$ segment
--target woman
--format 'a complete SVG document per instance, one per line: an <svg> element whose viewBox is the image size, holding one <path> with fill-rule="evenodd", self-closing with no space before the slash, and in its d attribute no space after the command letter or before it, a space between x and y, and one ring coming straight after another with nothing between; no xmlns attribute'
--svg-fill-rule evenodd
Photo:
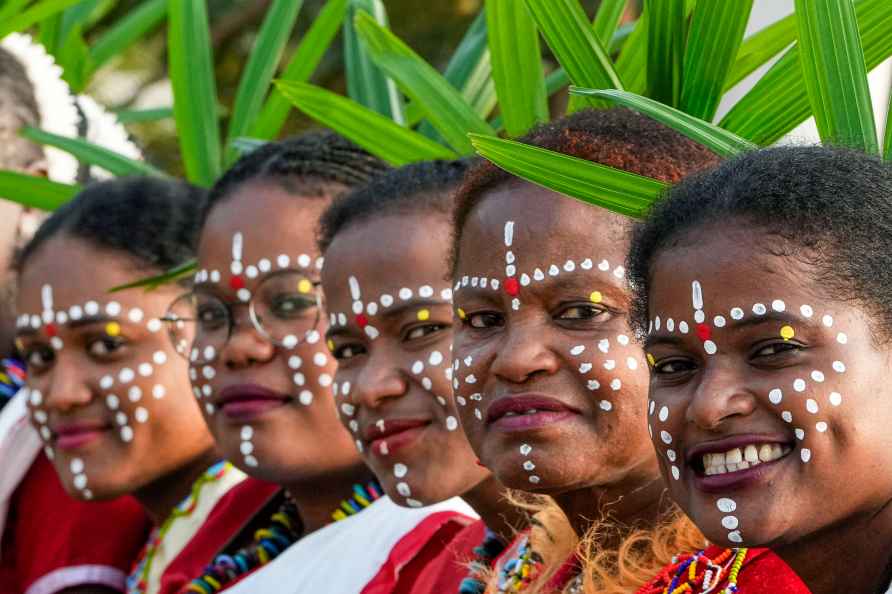
<svg viewBox="0 0 892 594"><path fill-rule="evenodd" d="M889 589L892 530L888 502L892 487L892 460L888 428L892 415L888 377L890 316L889 245L892 222L892 172L880 159L847 150L815 147L786 147L744 154L709 173L675 187L635 234L629 267L636 289L634 324L647 334L646 349L652 370L648 423L670 495L716 546L702 553L696 562L702 567L727 547L769 547L790 565L814 594L841 592L871 594ZM689 580L670 567L651 587L651 592L674 580L678 588ZM761 561L744 548L733 552L757 569ZM737 584L741 592L769 590L746 587L746 565ZM803 584L770 591L806 591ZM688 590L699 593L703 586L695 581Z"/></svg>
<svg viewBox="0 0 892 594"><path fill-rule="evenodd" d="M327 329L318 286L322 260L314 242L319 216L335 197L385 171L383 163L332 133L313 133L267 145L242 158L212 189L201 231L194 291L182 299L194 312L195 324L184 323L173 335L175 344L190 360L194 391L218 444L230 460L252 475L283 486L287 497L278 518L287 517L287 526L272 538L266 532L253 544L227 547L203 576L196 576L189 591L201 592L229 587L232 592L287 591L389 592L407 563L454 513L446 513L453 504L422 510L402 510L381 494L381 488L360 458L353 437L341 426L332 400L336 364L322 338ZM351 571L336 571L337 559L350 559ZM262 570L242 578L268 561ZM266 516L273 526L282 522Z"/></svg>
<svg viewBox="0 0 892 594"><path fill-rule="evenodd" d="M414 164L389 172L334 203L322 216L319 242L326 262L322 277L329 319L328 342L338 365L334 390L343 423L358 440L364 460L375 473L389 497L401 505L412 507L436 503L459 495L483 518L443 536L448 545L429 551L423 570L404 591L436 593L466 591L479 583L481 566L469 577L468 561L486 566L525 523L521 513L506 502L501 485L479 464L460 428L451 384L452 292L446 277L453 196L468 165L463 161L433 161Z"/></svg>
<svg viewBox="0 0 892 594"><path fill-rule="evenodd" d="M160 319L178 288L168 285L151 292L135 288L110 295L107 290L162 272L191 258L202 192L184 184L164 180L135 178L94 184L55 212L42 226L20 254L17 346L28 366L27 398L31 419L67 493L80 500L107 500L126 494L136 497L155 527L127 590L157 592L166 567L187 548L199 528L205 525L214 504L247 477L222 463L188 387L187 367L170 346ZM210 559L206 556L195 560L199 567Z"/></svg>
<svg viewBox="0 0 892 594"><path fill-rule="evenodd" d="M676 551L695 546L699 535L666 503L656 460L648 442L643 419L648 375L644 357L625 318L631 298L625 284L624 263L630 241L627 220L516 179L488 163L472 169L458 195L454 229L454 299L457 318L453 354L453 380L464 430L481 461L506 487L554 497L575 536L567 539L560 523L548 522L530 536L516 540L496 568L489 591L505 592L527 589L578 591L584 583L595 591L632 591L671 557L659 558L657 543L670 542ZM535 130L524 142L669 182L718 163L709 151L676 133L625 109L583 111ZM596 560L581 574L572 545L589 532L594 548L580 553ZM637 530L643 531L644 551L632 547L627 556L617 561L620 544ZM568 548L551 545L551 540L569 542ZM611 570L617 563L628 571Z"/></svg>

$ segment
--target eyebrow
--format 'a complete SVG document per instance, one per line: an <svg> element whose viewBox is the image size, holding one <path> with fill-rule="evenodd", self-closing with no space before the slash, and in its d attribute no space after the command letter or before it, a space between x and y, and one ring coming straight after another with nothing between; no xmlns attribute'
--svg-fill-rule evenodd
<svg viewBox="0 0 892 594"><path fill-rule="evenodd" d="M452 307L452 303L444 300L428 299L416 300L401 304L392 306L383 311L380 311L372 317L390 319L398 317L411 310L420 308L440 306L445 307ZM330 328L326 333L326 337L341 335L351 334L351 331L345 326L341 326L334 328ZM348 327L353 321L352 313L348 318Z"/></svg>
<svg viewBox="0 0 892 594"><path fill-rule="evenodd" d="M773 323L778 324L795 324L800 327L811 328L818 328L818 322L785 312L772 311L759 316L754 314L741 320L731 320L727 322L726 329L738 331ZM643 343L646 349L658 344L679 345L684 342L684 336L695 335L694 328L688 334L680 336L676 333L659 332L648 335ZM709 325L714 327L714 323Z"/></svg>
<svg viewBox="0 0 892 594"><path fill-rule="evenodd" d="M130 323L124 318L116 318L103 315L94 315L81 318L77 320L69 320L61 326L69 328L80 328L86 326L114 321L119 321L123 323ZM32 337L40 334L39 330L30 327L21 329L17 332L17 336Z"/></svg>

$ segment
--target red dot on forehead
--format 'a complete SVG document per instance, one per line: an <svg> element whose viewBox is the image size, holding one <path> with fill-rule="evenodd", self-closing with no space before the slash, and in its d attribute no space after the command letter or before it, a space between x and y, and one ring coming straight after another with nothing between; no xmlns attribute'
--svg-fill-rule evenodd
<svg viewBox="0 0 892 594"><path fill-rule="evenodd" d="M503 285L505 292L512 297L516 297L519 293L520 287L519 283L517 279L512 277L504 279Z"/></svg>
<svg viewBox="0 0 892 594"><path fill-rule="evenodd" d="M367 316L363 313L357 315L355 319L358 326L364 329L368 325L369 321Z"/></svg>
<svg viewBox="0 0 892 594"><path fill-rule="evenodd" d="M53 337L57 336L58 332L58 330L55 324L50 323L45 326L45 334L49 337Z"/></svg>
<svg viewBox="0 0 892 594"><path fill-rule="evenodd" d="M696 332L701 341L705 341L710 339L712 331L711 327L703 323L696 325Z"/></svg>
<svg viewBox="0 0 892 594"><path fill-rule="evenodd" d="M235 290L239 290L245 288L245 279L241 276L232 276L229 283L231 288Z"/></svg>

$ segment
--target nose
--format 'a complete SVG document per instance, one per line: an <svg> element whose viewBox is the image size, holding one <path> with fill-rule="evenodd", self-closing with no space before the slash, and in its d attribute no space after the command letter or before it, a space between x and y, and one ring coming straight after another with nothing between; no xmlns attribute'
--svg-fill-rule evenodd
<svg viewBox="0 0 892 594"><path fill-rule="evenodd" d="M57 352L55 363L49 373L49 377L43 386L34 384L31 388L43 391L45 406L49 409L65 413L89 404L93 398L93 391L90 384L94 379L86 373L85 366Z"/></svg>
<svg viewBox="0 0 892 594"><path fill-rule="evenodd" d="M548 332L537 319L527 319L508 323L505 327L503 341L497 350L491 366L491 372L501 379L513 383L523 383L541 375L550 375L556 373L560 366L559 358L547 343Z"/></svg>
<svg viewBox="0 0 892 594"><path fill-rule="evenodd" d="M718 360L711 365L707 365L686 410L686 420L707 431L714 431L720 428L723 423L732 418L746 416L752 413L756 405L755 395L746 387L746 374L728 365L723 365Z"/></svg>
<svg viewBox="0 0 892 594"><path fill-rule="evenodd" d="M379 408L385 401L402 397L408 391L408 381L406 373L401 368L398 363L387 351L381 350L377 352L373 350L360 370L356 377L355 388L352 393L358 404L369 409Z"/></svg>
<svg viewBox="0 0 892 594"><path fill-rule="evenodd" d="M238 307L233 310L233 322L231 334L221 353L221 358L226 367L234 370L247 368L251 366L268 362L275 356L276 346L256 329L253 324L246 308Z"/></svg>

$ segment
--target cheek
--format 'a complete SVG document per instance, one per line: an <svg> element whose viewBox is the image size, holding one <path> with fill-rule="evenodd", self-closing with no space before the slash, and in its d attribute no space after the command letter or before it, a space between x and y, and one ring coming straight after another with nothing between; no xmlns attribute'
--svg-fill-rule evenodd
<svg viewBox="0 0 892 594"><path fill-rule="evenodd" d="M647 404L647 422L648 432L661 464L664 476L672 487L675 482L680 480L683 463L676 449L676 436L681 435L684 426L685 410L685 405L681 400L667 398L655 389Z"/></svg>
<svg viewBox="0 0 892 594"><path fill-rule="evenodd" d="M359 432L360 428L358 420L356 418L356 406L353 402L353 393L356 383L356 379L359 375L359 371L352 369L345 369L339 367L336 376L333 386L334 399L341 422L350 432L357 448L361 453L363 448L359 439Z"/></svg>
<svg viewBox="0 0 892 594"><path fill-rule="evenodd" d="M640 416L637 396L643 393L647 380L646 362L640 349L631 339L628 334L620 333L599 338L596 342L580 342L565 336L562 348L566 351L565 360L570 369L584 384L592 399L603 412L612 412L615 407L624 409L635 408L635 417Z"/></svg>
<svg viewBox="0 0 892 594"><path fill-rule="evenodd" d="M485 346L474 349L464 349L454 351L455 357L452 362L451 372L455 403L467 434L472 437L482 430L482 425L485 419L484 413L485 409L483 387L485 379L488 375L490 357Z"/></svg>

